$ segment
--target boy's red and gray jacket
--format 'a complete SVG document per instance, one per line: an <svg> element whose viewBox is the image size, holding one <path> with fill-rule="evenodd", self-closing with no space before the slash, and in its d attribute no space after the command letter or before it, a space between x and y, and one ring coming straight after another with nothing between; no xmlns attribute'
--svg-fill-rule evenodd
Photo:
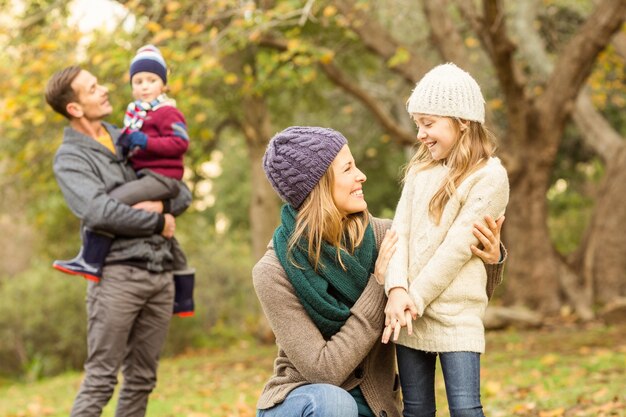
<svg viewBox="0 0 626 417"><path fill-rule="evenodd" d="M184 117L178 109L171 105L162 105L156 109L147 112L141 131L147 135L148 139L145 149L138 149L134 151L131 160L132 165L136 171L147 168L162 175L181 180L184 172L183 157L189 146L189 138Z"/></svg>
<svg viewBox="0 0 626 417"><path fill-rule="evenodd" d="M117 143L121 131L108 123L103 123L116 145L117 156L112 154L107 148L91 138L69 127L65 128L63 142L56 153L53 167L55 176L67 203L72 212L81 220L82 226L98 231L109 233L116 236L106 260L106 264L113 263L135 265L151 271L158 272L171 269L172 258L169 240L160 235L164 224L163 215L156 213L133 209L109 196L110 191L126 182L136 180L136 174L121 156L123 152ZM176 198L171 200L170 211L174 216L182 213L191 203L191 192L182 185L180 192Z"/></svg>

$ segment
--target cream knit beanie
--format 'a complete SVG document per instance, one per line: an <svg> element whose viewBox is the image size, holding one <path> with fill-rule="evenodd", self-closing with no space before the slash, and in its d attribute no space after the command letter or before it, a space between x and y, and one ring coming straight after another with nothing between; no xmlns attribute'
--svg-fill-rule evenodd
<svg viewBox="0 0 626 417"><path fill-rule="evenodd" d="M407 103L407 111L411 114L416 113L440 116L457 117L465 120L476 121L482 124L485 119L485 102L479 86L470 74L450 62L433 68L418 82Z"/></svg>

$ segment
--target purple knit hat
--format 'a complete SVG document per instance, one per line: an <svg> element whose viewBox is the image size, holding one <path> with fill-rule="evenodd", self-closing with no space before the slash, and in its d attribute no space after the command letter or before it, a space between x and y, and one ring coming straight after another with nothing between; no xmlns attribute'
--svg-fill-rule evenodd
<svg viewBox="0 0 626 417"><path fill-rule="evenodd" d="M320 127L292 126L276 134L269 143L263 159L263 165L265 173L269 181L279 196L293 207L298 210L302 204L324 175L339 152L347 143L347 139L340 133L332 129Z"/></svg>

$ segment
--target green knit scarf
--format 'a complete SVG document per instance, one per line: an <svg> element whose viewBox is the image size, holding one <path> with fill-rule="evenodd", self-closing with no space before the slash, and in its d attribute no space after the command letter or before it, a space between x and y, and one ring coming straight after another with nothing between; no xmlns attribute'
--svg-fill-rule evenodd
<svg viewBox="0 0 626 417"><path fill-rule="evenodd" d="M281 214L281 224L276 230L273 238L274 248L279 260L305 309L324 337L328 339L338 331L350 316L350 309L361 295L373 270L377 254L375 238L372 227L368 224L362 244L351 254L344 250L341 251L341 258L347 270L343 270L337 257L336 248L326 242L322 243L321 262L317 272L310 263L307 251L308 247L307 241L303 239L292 249L291 258L287 252L289 240L295 229L297 211L288 205L284 205ZM294 266L293 259L301 268Z"/></svg>

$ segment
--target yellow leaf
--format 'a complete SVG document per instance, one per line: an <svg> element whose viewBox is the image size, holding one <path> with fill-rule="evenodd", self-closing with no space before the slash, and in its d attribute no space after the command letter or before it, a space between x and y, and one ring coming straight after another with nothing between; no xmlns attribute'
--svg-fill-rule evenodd
<svg viewBox="0 0 626 417"><path fill-rule="evenodd" d="M540 411L539 413L539 417L559 417L563 416L565 412L565 408L558 408L553 410L547 411Z"/></svg>
<svg viewBox="0 0 626 417"><path fill-rule="evenodd" d="M158 32L162 29L161 25L156 22L151 21L146 24L146 28L151 32L154 33Z"/></svg>
<svg viewBox="0 0 626 417"><path fill-rule="evenodd" d="M228 73L224 78L224 82L228 85L233 85L237 83L238 81L238 77L237 75L233 73Z"/></svg>
<svg viewBox="0 0 626 417"><path fill-rule="evenodd" d="M333 61L334 57L334 51L326 51L320 56L319 61L323 64L327 64Z"/></svg>
<svg viewBox="0 0 626 417"><path fill-rule="evenodd" d="M205 121L206 121L207 117L206 113L200 112L198 114L197 112L194 118L194 119L196 123L201 123Z"/></svg>
<svg viewBox="0 0 626 417"><path fill-rule="evenodd" d="M290 39L287 44L287 49L290 51L296 50L300 45L300 41L297 39Z"/></svg>
<svg viewBox="0 0 626 417"><path fill-rule="evenodd" d="M157 44L172 37L174 33L171 29L166 29L161 31L160 31L155 34L151 41L153 44Z"/></svg>
<svg viewBox="0 0 626 417"><path fill-rule="evenodd" d="M178 1L170 1L166 3L166 9L168 13L172 13L179 9L181 5L180 4Z"/></svg>
<svg viewBox="0 0 626 417"><path fill-rule="evenodd" d="M253 42L255 42L259 40L261 36L262 33L259 29L252 31L249 36L249 40Z"/></svg>
<svg viewBox="0 0 626 417"><path fill-rule="evenodd" d="M103 61L104 59L104 55L99 53L94 55L93 55L91 59L93 65L96 66L100 65Z"/></svg>
<svg viewBox="0 0 626 417"><path fill-rule="evenodd" d="M479 43L477 39L473 37L467 37L465 40L465 45L469 48L474 48L479 46Z"/></svg>
<svg viewBox="0 0 626 417"><path fill-rule="evenodd" d="M183 85L183 81L179 78L178 78L168 83L169 87L169 89L173 95L175 95L182 90Z"/></svg>
<svg viewBox="0 0 626 417"><path fill-rule="evenodd" d="M337 12L337 8L334 6L330 5L326 7L325 7L323 11L323 16L328 18L334 16Z"/></svg>
<svg viewBox="0 0 626 417"><path fill-rule="evenodd" d="M548 354L548 355L543 356L540 361L541 364L545 366L551 366L557 363L559 359L557 355L552 354Z"/></svg>
<svg viewBox="0 0 626 417"><path fill-rule="evenodd" d="M410 54L408 50L407 49L402 47L398 47L396 50L394 55L389 59L387 63L388 67L393 68L401 64L408 62L410 58Z"/></svg>
<svg viewBox="0 0 626 417"><path fill-rule="evenodd" d="M501 99L497 98L495 99L489 100L488 105L491 109L496 110L501 109L503 106L503 102Z"/></svg>

